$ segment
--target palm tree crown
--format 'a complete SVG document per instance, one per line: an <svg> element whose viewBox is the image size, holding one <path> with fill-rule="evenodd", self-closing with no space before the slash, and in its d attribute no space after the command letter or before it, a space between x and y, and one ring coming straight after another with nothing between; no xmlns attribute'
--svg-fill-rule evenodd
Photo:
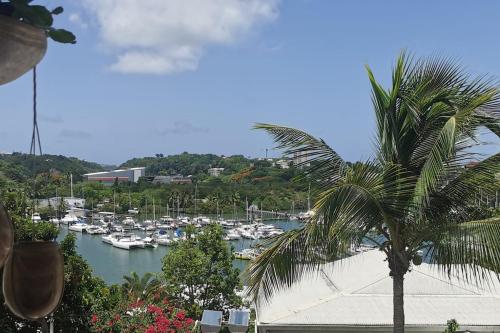
<svg viewBox="0 0 500 333"><path fill-rule="evenodd" d="M322 140L296 129L268 124L257 124L256 128L263 129L272 135L286 155L307 154L307 164L312 165L303 172L316 186L315 213L310 222L299 229L290 231L270 241L266 251L250 264L248 271L251 291L256 298L262 294L266 299L276 290L292 285L305 273L316 269L323 263L343 257L351 249L368 239L375 243L386 255L393 282L394 300L394 332L404 332L403 282L404 276L412 266L421 263L420 250L426 249L428 259L449 273L455 273L466 279L480 280L488 278L487 270L500 271L500 217L486 219L478 213L473 204L479 188L485 193L495 193L499 188L495 175L500 172L500 154L496 154L480 161L470 168L463 167L467 162L478 159L471 148L480 143L479 130L485 128L500 136L500 91L490 80L470 78L461 68L447 59L431 58L415 60L403 54L398 59L392 72L392 86L386 90L376 81L371 70L367 67L376 119L375 158L362 163L348 164Z"/></svg>
<svg viewBox="0 0 500 333"><path fill-rule="evenodd" d="M160 280L156 278L154 274L149 272L140 277L136 272L132 272L130 276L123 276L124 282L122 285L122 290L124 294L135 301L142 300L152 295L161 285Z"/></svg>

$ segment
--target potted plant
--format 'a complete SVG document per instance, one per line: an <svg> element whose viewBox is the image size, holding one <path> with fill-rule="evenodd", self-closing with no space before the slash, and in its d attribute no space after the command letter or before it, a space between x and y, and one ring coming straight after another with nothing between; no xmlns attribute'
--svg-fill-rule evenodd
<svg viewBox="0 0 500 333"><path fill-rule="evenodd" d="M76 39L74 34L64 29L57 29L53 27L53 17L62 13L64 8L58 7L52 10L48 10L45 6L31 4L33 0L0 0L0 85L14 80L25 73L39 63L45 54L47 47L47 36L59 43L76 43Z"/></svg>
<svg viewBox="0 0 500 333"><path fill-rule="evenodd" d="M56 310L61 301L64 288L64 261L62 253L58 245L54 240L57 236L58 230L53 224L46 222L34 223L28 218L22 218L18 217L15 224L0 210L0 218L7 217L6 223L14 227L15 242L9 253L3 269L3 292L5 303L14 314L23 319L34 321L44 318Z"/></svg>

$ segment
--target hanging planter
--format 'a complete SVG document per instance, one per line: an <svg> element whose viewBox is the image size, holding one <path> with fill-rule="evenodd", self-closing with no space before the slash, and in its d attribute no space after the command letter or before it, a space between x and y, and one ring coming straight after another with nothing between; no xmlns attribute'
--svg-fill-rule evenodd
<svg viewBox="0 0 500 333"><path fill-rule="evenodd" d="M41 61L46 52L47 46L47 39L45 31L41 29L14 19L10 17L0 15L0 85L7 83L16 79L28 71Z"/></svg>
<svg viewBox="0 0 500 333"><path fill-rule="evenodd" d="M0 268L2 268L4 264L12 250L14 238L14 232L12 223L4 207L0 203Z"/></svg>
<svg viewBox="0 0 500 333"><path fill-rule="evenodd" d="M0 85L7 83L16 79L28 71L41 61L45 54L47 49L47 36L59 43L76 43L76 38L72 33L63 29L56 29L52 27L53 21L53 16L63 12L63 7L58 7L51 11L43 6L37 5L32 5L30 1L7 0L6 2L0 0Z"/></svg>
<svg viewBox="0 0 500 333"><path fill-rule="evenodd" d="M56 242L22 242L14 245L13 250L5 265L3 275L3 293L6 305L18 317L28 320L38 320L47 316L54 312L59 305L62 299L64 288L64 269L63 256Z"/></svg>

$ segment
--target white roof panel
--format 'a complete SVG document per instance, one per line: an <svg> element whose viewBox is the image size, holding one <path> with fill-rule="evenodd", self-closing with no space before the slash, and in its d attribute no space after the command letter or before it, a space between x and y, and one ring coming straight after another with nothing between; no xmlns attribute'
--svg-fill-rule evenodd
<svg viewBox="0 0 500 333"><path fill-rule="evenodd" d="M259 324L282 325L392 325L392 283L384 254L378 251L369 251L325 266L317 273L310 273L290 288L279 291L274 295L269 303L260 302L257 307L257 319ZM407 325L444 325L450 318L455 318L461 326L467 325L500 326L500 283L496 282L489 288L479 286L462 281L453 276L447 277L433 265L423 263L405 276L405 312Z"/></svg>

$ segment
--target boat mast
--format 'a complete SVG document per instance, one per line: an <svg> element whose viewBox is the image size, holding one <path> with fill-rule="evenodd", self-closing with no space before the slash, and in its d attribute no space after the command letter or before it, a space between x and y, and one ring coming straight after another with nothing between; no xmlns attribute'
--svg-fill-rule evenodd
<svg viewBox="0 0 500 333"><path fill-rule="evenodd" d="M199 216L197 214L197 192L198 188L197 187L197 182L195 185L195 191L194 206L194 212L195 216Z"/></svg>
<svg viewBox="0 0 500 333"><path fill-rule="evenodd" d="M216 211L217 219L219 219L219 202L217 197L216 206Z"/></svg>
<svg viewBox="0 0 500 333"><path fill-rule="evenodd" d="M155 205L154 196L153 199L153 221L157 220L156 219L155 210Z"/></svg>
<svg viewBox="0 0 500 333"><path fill-rule="evenodd" d="M114 190L113 192L113 221L115 221L116 207L116 197L115 193L116 194Z"/></svg>
<svg viewBox="0 0 500 333"><path fill-rule="evenodd" d="M147 200L147 196L145 200L145 204L146 208L145 206L146 212L146 221L148 218L148 209Z"/></svg>
<svg viewBox="0 0 500 333"><path fill-rule="evenodd" d="M179 217L180 213L180 206L179 197L179 193L177 196L177 218Z"/></svg>
<svg viewBox="0 0 500 333"><path fill-rule="evenodd" d="M71 172L70 177L70 188L71 198L73 198L73 176Z"/></svg>
<svg viewBox="0 0 500 333"><path fill-rule="evenodd" d="M249 210L248 203L248 199L246 196L245 200L246 204L246 221L248 224L249 220Z"/></svg>

